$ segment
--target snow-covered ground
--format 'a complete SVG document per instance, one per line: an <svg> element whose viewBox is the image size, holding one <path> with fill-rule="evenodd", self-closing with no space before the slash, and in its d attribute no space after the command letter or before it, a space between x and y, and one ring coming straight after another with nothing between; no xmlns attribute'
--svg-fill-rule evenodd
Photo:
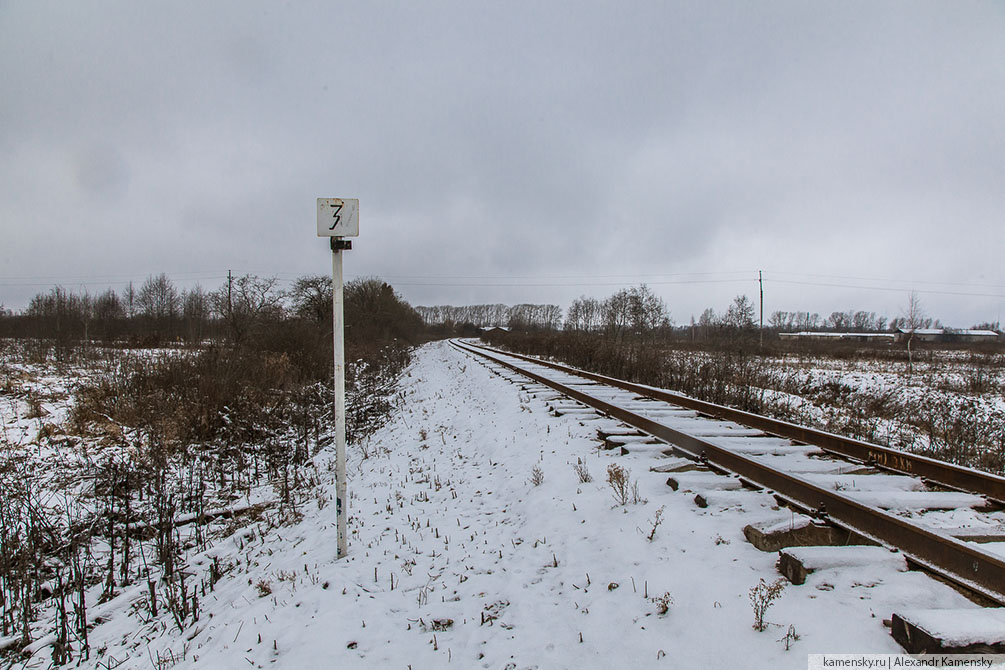
<svg viewBox="0 0 1005 670"><path fill-rule="evenodd" d="M957 351L925 351L924 360L915 363L913 374L909 374L906 362L872 358L846 359L792 356L765 360L763 387L767 408L790 420L892 447L923 453L964 465L997 471L1005 460L1005 371L998 356Z"/></svg>
<svg viewBox="0 0 1005 670"><path fill-rule="evenodd" d="M269 530L262 523L243 529L204 552L187 557L194 584L207 580L198 620L181 632L165 612L154 618L131 604L144 598L139 586L107 604L91 637L90 667L315 668L594 668L627 667L805 668L809 653L899 653L883 622L898 608L972 607L961 595L921 574L892 567L818 570L801 586L788 585L767 613L768 630L757 633L748 592L761 581L775 582L777 554L762 553L743 540L742 527L750 523L790 518L767 493L729 491L729 504L697 508L690 493L670 490L663 475L648 471L658 457L597 450L596 428L611 421L578 415L552 416L541 400L444 342L421 347L403 379L404 408L365 444L349 447L350 554L337 561L335 531L333 458L325 452L317 457L323 475L319 493L298 522ZM610 463L629 468L645 503L617 507L605 478ZM209 590L207 576L213 560L226 574ZM49 653L41 648L26 666L48 667ZM582 461L594 481L582 483L574 467ZM534 466L544 475L539 486L532 482ZM663 520L648 539L660 509Z"/></svg>

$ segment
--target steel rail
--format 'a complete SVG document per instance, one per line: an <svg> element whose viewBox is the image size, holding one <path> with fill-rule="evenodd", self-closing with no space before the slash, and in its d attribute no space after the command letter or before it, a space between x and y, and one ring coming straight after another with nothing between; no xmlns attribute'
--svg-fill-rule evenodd
<svg viewBox="0 0 1005 670"><path fill-rule="evenodd" d="M580 370L556 363L480 345L469 345L524 360L622 389L698 411L721 419L733 421L781 437L816 446L824 450L890 470L926 479L948 487L982 495L1005 505L1005 477L890 448L779 420L699 400L672 392Z"/></svg>
<svg viewBox="0 0 1005 670"><path fill-rule="evenodd" d="M513 354L451 341L453 345L462 351L484 357L671 444L697 458L705 458L709 463L747 479L806 509L819 511L835 523L886 546L895 547L912 561L951 581L1005 605L1005 560L947 535L926 528L881 510L872 508L836 491L818 486L799 476L779 471L763 463L670 427L500 358ZM562 371L596 381L598 376L582 374L569 368L547 364ZM531 358L534 363L545 364Z"/></svg>

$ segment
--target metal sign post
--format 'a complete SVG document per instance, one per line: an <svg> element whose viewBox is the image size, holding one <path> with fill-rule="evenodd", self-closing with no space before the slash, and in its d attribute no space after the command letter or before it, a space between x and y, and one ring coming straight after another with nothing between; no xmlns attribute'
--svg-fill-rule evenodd
<svg viewBox="0 0 1005 670"><path fill-rule="evenodd" d="M329 237L332 253L334 369L336 453L336 500L337 530L337 559L347 555L347 500L345 434L345 374L342 251L352 249L351 242L344 237L358 236L359 199L335 199L317 198L317 233L319 237Z"/></svg>

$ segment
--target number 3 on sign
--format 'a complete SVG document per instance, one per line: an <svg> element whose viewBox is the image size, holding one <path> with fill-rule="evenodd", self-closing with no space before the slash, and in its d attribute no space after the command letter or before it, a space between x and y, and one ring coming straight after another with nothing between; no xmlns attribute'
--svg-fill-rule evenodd
<svg viewBox="0 0 1005 670"><path fill-rule="evenodd" d="M340 221L339 213L344 205L340 204L332 207L334 221L328 230L334 230Z"/></svg>
<svg viewBox="0 0 1005 670"><path fill-rule="evenodd" d="M359 199L325 198L317 198L317 235L321 237L353 237L359 234Z"/></svg>

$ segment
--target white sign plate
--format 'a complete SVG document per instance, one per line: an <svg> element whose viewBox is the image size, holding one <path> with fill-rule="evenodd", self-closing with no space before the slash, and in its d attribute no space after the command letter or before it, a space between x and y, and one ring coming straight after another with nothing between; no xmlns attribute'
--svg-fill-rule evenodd
<svg viewBox="0 0 1005 670"><path fill-rule="evenodd" d="M317 236L322 237L354 237L359 235L359 199L323 198L317 198Z"/></svg>

